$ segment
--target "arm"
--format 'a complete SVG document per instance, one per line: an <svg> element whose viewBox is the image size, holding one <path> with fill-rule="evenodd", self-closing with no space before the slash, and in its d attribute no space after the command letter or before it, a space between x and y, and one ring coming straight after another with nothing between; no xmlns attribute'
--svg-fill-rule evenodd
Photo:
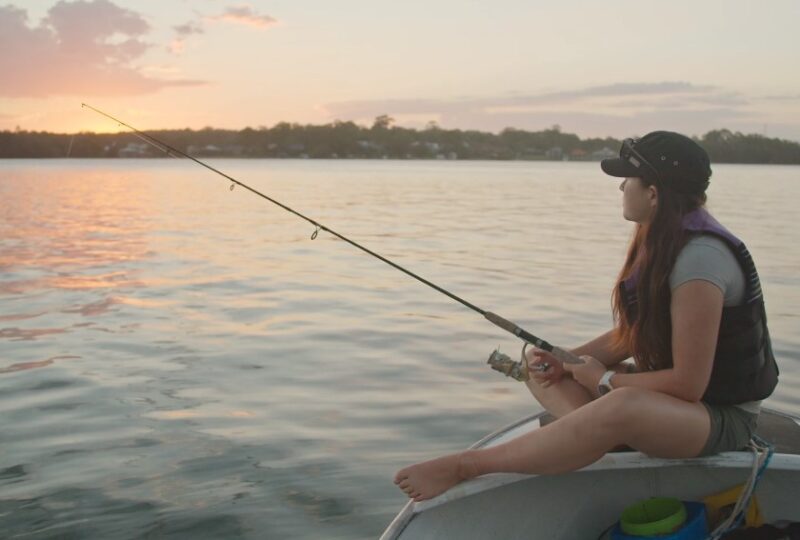
<svg viewBox="0 0 800 540"><path fill-rule="evenodd" d="M716 285L704 280L691 280L677 287L672 294L671 308L673 368L658 371L632 374L617 374L612 377L611 384L616 388L626 386L635 386L669 394L691 402L699 401L704 393L711 375L723 305L723 293Z"/></svg>
<svg viewBox="0 0 800 540"><path fill-rule="evenodd" d="M577 356L588 355L598 359L601 363L610 368L630 357L630 354L626 351L613 348L613 336L614 330L611 330L598 337L570 351Z"/></svg>
<svg viewBox="0 0 800 540"><path fill-rule="evenodd" d="M621 362L631 356L625 351L618 350L613 347L613 329L587 343L569 351L577 356L588 355L600 360L605 367L601 373L608 369L612 369L620 373L627 373L632 365ZM573 377L573 373L569 370L565 370L562 363L547 352L531 348L528 353L528 362L529 368L534 369L539 363L546 363L551 366L546 372L534 371L533 376L534 380L546 388L563 377ZM589 390L596 394L596 388Z"/></svg>

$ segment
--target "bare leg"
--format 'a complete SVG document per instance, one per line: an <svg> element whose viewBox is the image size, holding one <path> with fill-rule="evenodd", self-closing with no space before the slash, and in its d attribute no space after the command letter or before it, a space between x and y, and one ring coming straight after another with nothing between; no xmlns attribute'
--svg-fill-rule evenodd
<svg viewBox="0 0 800 540"><path fill-rule="evenodd" d="M440 494L461 481L482 474L497 472L515 472L535 474L554 474L575 470L591 464L616 445L626 444L646 454L659 457L686 458L697 456L705 445L710 429L710 419L702 403L690 403L665 394L632 387L623 387L587 404L553 423L503 444L491 448L461 452L411 466L399 471L395 477L395 483L415 500L424 500Z"/></svg>

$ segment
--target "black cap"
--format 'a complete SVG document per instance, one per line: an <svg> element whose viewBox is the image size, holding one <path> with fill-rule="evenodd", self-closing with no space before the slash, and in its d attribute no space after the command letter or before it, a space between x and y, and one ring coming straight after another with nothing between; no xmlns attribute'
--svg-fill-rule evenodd
<svg viewBox="0 0 800 540"><path fill-rule="evenodd" d="M623 142L619 158L604 159L601 163L601 168L606 174L617 177L646 177L665 187L670 187L678 191L690 193L702 193L708 186L711 175L710 160L705 150L691 138L677 133L665 131L654 131L639 139L627 139Z"/></svg>

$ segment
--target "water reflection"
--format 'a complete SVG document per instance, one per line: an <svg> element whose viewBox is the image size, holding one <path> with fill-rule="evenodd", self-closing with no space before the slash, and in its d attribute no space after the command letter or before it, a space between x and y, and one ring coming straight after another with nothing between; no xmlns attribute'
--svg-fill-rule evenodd
<svg viewBox="0 0 800 540"><path fill-rule="evenodd" d="M11 321L23 320L35 318L44 314L48 312L45 311L42 311L34 313L20 313L16 314L4 315L0 316L0 322Z"/></svg>
<svg viewBox="0 0 800 540"><path fill-rule="evenodd" d="M12 328L2 328L0 331L0 339L8 339L14 341L32 341L43 336L47 336L57 334L62 334L68 331L63 328L44 328L34 329Z"/></svg>
<svg viewBox="0 0 800 540"><path fill-rule="evenodd" d="M147 241L152 210L148 203L148 184L116 172L87 169L70 171L31 167L12 167L0 176L0 197L13 203L0 206L0 295L3 299L4 307L0 322L31 322L29 326L0 328L0 339L12 341L33 341L56 338L69 332L72 327L67 317L53 318L53 313L74 314L94 318L109 313L114 305L121 303L120 296L107 296L91 300L91 294L111 290L119 292L143 287L136 264L153 255ZM82 306L59 308L58 303L45 302L43 296L56 290L83 292ZM57 327L46 323L33 326L34 319L61 322ZM23 362L15 365L49 365L45 362ZM30 309L45 304L48 309Z"/></svg>
<svg viewBox="0 0 800 540"><path fill-rule="evenodd" d="M91 268L106 267L119 268L148 256L147 235L152 208L148 207L147 184L123 174L100 170L38 170L33 167L19 167L4 172L0 186L0 194L4 200L15 202L0 206L0 268L4 273L40 270L52 273L63 271L70 274L57 275L44 282L33 282L47 286L81 287L82 280L74 281L76 272ZM115 271L90 277L80 276L91 283L117 285L125 273Z"/></svg>
<svg viewBox="0 0 800 540"><path fill-rule="evenodd" d="M6 367L0 367L0 374L7 373L11 373L19 371L39 368L48 366L57 360L72 359L82 358L79 356L70 356L66 355L64 356L57 356L45 360L28 362L17 363Z"/></svg>
<svg viewBox="0 0 800 540"><path fill-rule="evenodd" d="M233 191L181 161L69 161L0 163L0 413L4 420L0 449L0 536L107 538L375 538L404 501L391 482L391 473L404 464L458 449L536 409L527 390L486 369L485 358L495 346L517 355L520 344L468 311L358 251L323 234L311 243L308 225L241 190ZM506 316L556 344L570 345L596 335L610 323L609 294L631 229L619 216L619 191L600 179L593 164L274 162L229 159L221 168L476 304ZM734 230L742 231L760 266L782 379L770 406L800 412L796 388L800 377L800 344L796 335L799 255L791 222L798 186L792 170L759 184L758 211L740 212L752 196L752 168L717 171L722 192L711 194L715 213ZM766 220L762 208L775 210Z"/></svg>

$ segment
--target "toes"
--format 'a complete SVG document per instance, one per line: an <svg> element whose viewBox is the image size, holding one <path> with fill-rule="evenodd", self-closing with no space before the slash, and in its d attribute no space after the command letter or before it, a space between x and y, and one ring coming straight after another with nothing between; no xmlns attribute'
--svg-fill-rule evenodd
<svg viewBox="0 0 800 540"><path fill-rule="evenodd" d="M405 479L398 484L399 487L404 490L410 486L410 482L406 479Z"/></svg>
<svg viewBox="0 0 800 540"><path fill-rule="evenodd" d="M394 481L395 484L399 484L404 480L408 478L407 474L402 470L395 474Z"/></svg>

